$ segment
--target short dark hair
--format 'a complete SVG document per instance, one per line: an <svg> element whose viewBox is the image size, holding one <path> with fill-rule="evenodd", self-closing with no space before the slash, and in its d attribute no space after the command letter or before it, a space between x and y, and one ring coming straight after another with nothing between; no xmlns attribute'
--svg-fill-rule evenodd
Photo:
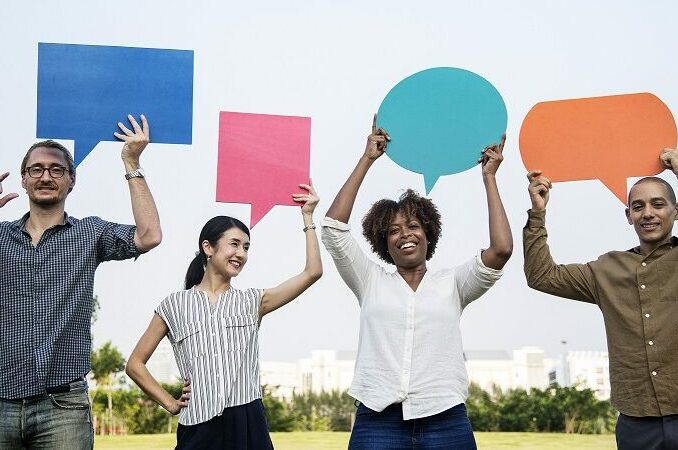
<svg viewBox="0 0 678 450"><path fill-rule="evenodd" d="M217 243L224 233L232 228L237 228L244 232L249 238L250 232L247 226L238 219L228 216L216 216L206 222L201 231L198 241L198 251L190 264L185 277L185 289L189 289L201 282L205 272L205 266L207 262L207 257L201 244L207 239L211 246L216 247Z"/></svg>
<svg viewBox="0 0 678 450"><path fill-rule="evenodd" d="M61 151L67 164L67 168L71 174L71 175L75 175L75 167L73 158L71 154L66 147L59 143L55 141L51 140L45 140L33 144L27 151L22 161L21 166L21 174L23 175L26 171L26 166L31 153L37 148L52 148Z"/></svg>
<svg viewBox="0 0 678 450"><path fill-rule="evenodd" d="M378 257L389 264L395 264L388 251L387 240L388 229L395 215L400 212L409 218L416 218L421 223L428 241L426 260L430 259L434 253L441 234L441 216L435 204L429 199L421 196L412 189L407 189L399 198L397 202L390 199L381 199L373 204L362 220L363 234Z"/></svg>
<svg viewBox="0 0 678 450"><path fill-rule="evenodd" d="M673 204L676 204L676 195L673 188L668 182L661 178L652 176L642 178L632 185L631 189L629 191L627 202L628 206L630 206L631 192L635 186L643 183L650 182L655 182L663 185L665 189L668 196L668 200Z"/></svg>

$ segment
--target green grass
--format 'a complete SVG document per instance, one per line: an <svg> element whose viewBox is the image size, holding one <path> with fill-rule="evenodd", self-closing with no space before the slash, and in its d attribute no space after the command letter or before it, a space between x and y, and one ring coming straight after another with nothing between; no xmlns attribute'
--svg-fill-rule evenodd
<svg viewBox="0 0 678 450"><path fill-rule="evenodd" d="M575 448L579 450L612 450L616 448L614 435L574 435L543 433L491 433L477 432L475 434L479 449L484 450L504 449L527 450L554 450ZM272 433L272 439L276 450L346 450L348 441L349 433L331 432L294 432L290 433ZM155 434L157 435L95 436L95 450L141 449L145 450L166 449L173 449L176 442L174 434Z"/></svg>

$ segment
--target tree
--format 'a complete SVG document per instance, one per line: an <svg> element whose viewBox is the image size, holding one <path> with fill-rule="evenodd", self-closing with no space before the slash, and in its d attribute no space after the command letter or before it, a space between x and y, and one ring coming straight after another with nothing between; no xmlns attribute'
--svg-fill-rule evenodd
<svg viewBox="0 0 678 450"><path fill-rule="evenodd" d="M99 349L91 353L91 364L92 374L97 384L107 393L108 403L107 413L109 429L109 434L112 434L112 392L114 375L120 372L124 369L126 361L120 351L109 341L102 345Z"/></svg>
<svg viewBox="0 0 678 450"><path fill-rule="evenodd" d="M262 399L264 407L269 430L273 432L283 432L292 431L294 427L294 418L291 413L288 404L272 395L272 389L266 385L262 385Z"/></svg>

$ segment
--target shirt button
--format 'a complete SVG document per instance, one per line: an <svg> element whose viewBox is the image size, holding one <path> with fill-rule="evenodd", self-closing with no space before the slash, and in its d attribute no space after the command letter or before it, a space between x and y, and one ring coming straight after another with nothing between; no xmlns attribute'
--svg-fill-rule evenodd
<svg viewBox="0 0 678 450"><path fill-rule="evenodd" d="M645 289L646 287L644 284L640 286L642 288L640 289Z"/></svg>
<svg viewBox="0 0 678 450"><path fill-rule="evenodd" d="M642 266L645 267L647 265L646 262L642 262Z"/></svg>
<svg viewBox="0 0 678 450"><path fill-rule="evenodd" d="M651 373L654 377L655 375L656 377L657 373L656 371L652 371Z"/></svg>
<svg viewBox="0 0 678 450"><path fill-rule="evenodd" d="M654 345L654 343L651 339L648 343L650 346Z"/></svg>
<svg viewBox="0 0 678 450"><path fill-rule="evenodd" d="M646 313L644 314L645 318L650 318L650 314L648 313Z"/></svg>

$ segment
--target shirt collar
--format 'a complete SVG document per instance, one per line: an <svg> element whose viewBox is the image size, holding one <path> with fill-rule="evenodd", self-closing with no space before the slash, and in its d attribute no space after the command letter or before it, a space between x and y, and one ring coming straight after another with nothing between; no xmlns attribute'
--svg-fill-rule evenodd
<svg viewBox="0 0 678 450"><path fill-rule="evenodd" d="M674 236L672 236L671 240L668 242L656 248L651 254L655 252L660 249L664 248L665 246L678 247L678 237ZM640 246L636 246L636 247L630 249L627 251L635 253L640 255L641 254L640 250Z"/></svg>
<svg viewBox="0 0 678 450"><path fill-rule="evenodd" d="M25 225L30 215L30 212L27 212L19 219L11 223L15 226L21 230L25 230ZM65 226L72 226L75 224L75 220L64 211L64 225L57 225L54 227Z"/></svg>

